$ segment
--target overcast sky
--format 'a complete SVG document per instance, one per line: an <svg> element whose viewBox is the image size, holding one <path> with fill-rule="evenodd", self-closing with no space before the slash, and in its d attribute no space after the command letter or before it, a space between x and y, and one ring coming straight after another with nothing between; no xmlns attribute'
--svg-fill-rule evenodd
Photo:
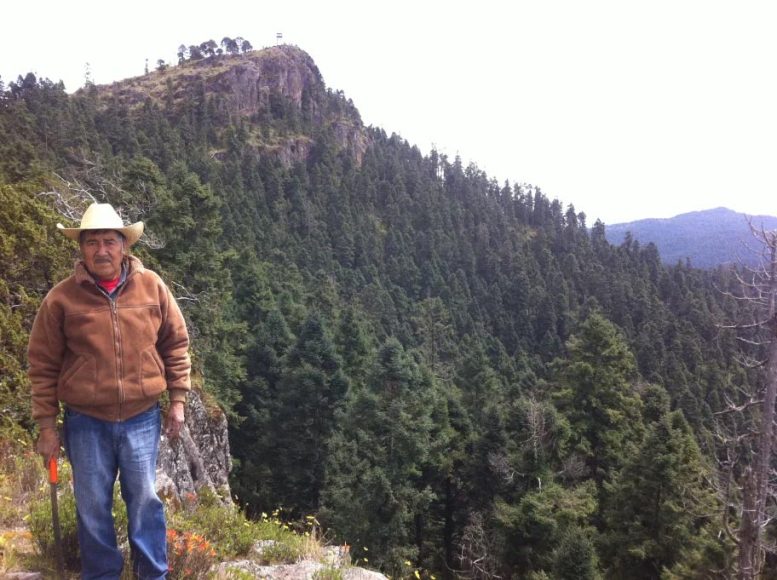
<svg viewBox="0 0 777 580"><path fill-rule="evenodd" d="M0 28L0 76L5 84L28 72L64 83L69 93L83 85L88 65L93 82L100 84L142 74L147 60L152 69L159 58L174 63L178 46L242 35L258 49L276 43L276 33L311 54L328 86L351 97L366 123L400 135L427 155L433 146L453 159L457 154L499 180L537 185L548 195L587 213L589 225L599 218L608 224L724 206L747 214L777 214L777 3L769 1L667 0L548 0L408 1L282 0L241 2L42 0L4 3Z"/></svg>

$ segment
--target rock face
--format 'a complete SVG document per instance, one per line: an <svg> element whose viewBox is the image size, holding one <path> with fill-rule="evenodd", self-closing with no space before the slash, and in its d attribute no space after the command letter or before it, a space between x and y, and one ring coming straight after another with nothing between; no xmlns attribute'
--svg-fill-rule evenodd
<svg viewBox="0 0 777 580"><path fill-rule="evenodd" d="M303 97L311 100L307 104L311 109L315 120L321 121L319 102L314 98L317 93L324 90L321 74L310 56L303 51L289 46L270 47L256 54L236 59L233 64L221 72L216 73L206 83L206 92L225 96L232 114L252 115L280 104L273 102L273 98L279 96L284 97L287 102L300 110L303 105Z"/></svg>
<svg viewBox="0 0 777 580"><path fill-rule="evenodd" d="M261 119L264 112L285 110L284 116L288 114L290 109L300 113L304 111L316 126L329 128L338 146L349 153L359 166L370 141L356 111L344 103L333 106L331 100L345 100L342 96L328 95L320 72L312 58L305 52L295 47L286 45L266 49L252 55L245 56L221 72L215 72L206 83L206 93L220 96L221 107L228 116ZM312 141L309 137L290 135L269 146L260 148L266 153L277 153L280 160L286 165L305 160L311 149Z"/></svg>
<svg viewBox="0 0 777 580"><path fill-rule="evenodd" d="M114 101L137 108L149 99L163 105L166 113L175 116L191 109L193 105L212 107L211 112L224 120L240 119L253 129L252 145L260 155L274 156L287 166L306 160L315 143L317 134L327 133L338 147L349 154L356 164L360 165L371 140L355 107L341 93L328 90L314 61L305 51L290 45L280 45L239 55L225 55L201 59L104 86L96 90L106 103ZM260 129L268 130L274 120L282 119L287 126L283 130L264 135ZM221 151L213 151L214 158L219 159Z"/></svg>
<svg viewBox="0 0 777 580"><path fill-rule="evenodd" d="M185 424L178 439L170 442L163 434L160 446L157 468L157 489L160 496L179 503L187 494L196 494L203 488L209 488L226 502L232 502L228 479L231 463L226 416L217 408L207 409L200 394L194 390L189 395L186 409Z"/></svg>

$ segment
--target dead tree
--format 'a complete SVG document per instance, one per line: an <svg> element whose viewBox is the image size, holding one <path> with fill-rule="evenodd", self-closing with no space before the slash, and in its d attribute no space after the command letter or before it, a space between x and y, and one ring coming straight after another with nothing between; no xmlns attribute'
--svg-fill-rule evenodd
<svg viewBox="0 0 777 580"><path fill-rule="evenodd" d="M727 326L737 331L738 337L755 354L742 362L749 367L761 369L762 380L755 392L745 394L744 401L729 400L727 408L717 415L734 414L740 426L735 436L730 432L722 437L727 457L724 465L721 489L727 510L737 514L738 521L732 526L728 512L724 517L725 528L737 546L737 579L742 580L753 580L759 577L764 564L766 551L773 549L765 542L765 529L772 519L775 489L770 483L775 439L774 419L777 394L777 233L755 229L751 223L751 229L763 248L761 265L757 268L745 268L737 274L740 293L725 292L731 297L748 306L744 309L752 313L752 319ZM736 499L732 491L732 484L738 478L740 494ZM735 467L730 459L735 456L740 465ZM738 420L747 414L745 421Z"/></svg>
<svg viewBox="0 0 777 580"><path fill-rule="evenodd" d="M486 530L483 515L477 512L470 515L470 519L463 531L462 536L458 542L459 552L458 558L463 568L463 575L474 580L501 580L497 572L497 565L493 543Z"/></svg>
<svg viewBox="0 0 777 580"><path fill-rule="evenodd" d="M134 221L151 212L155 201L144 191L132 196L110 180L100 176L91 178L89 183L83 183L75 178L68 179L54 173L59 182L53 189L37 194L41 197L48 198L56 211L69 222L78 222L86 209L92 203L103 202L114 197L123 196L124 199L133 199L133 204L115 208L124 221ZM164 238L157 233L146 230L139 243L151 249L162 249L165 244Z"/></svg>

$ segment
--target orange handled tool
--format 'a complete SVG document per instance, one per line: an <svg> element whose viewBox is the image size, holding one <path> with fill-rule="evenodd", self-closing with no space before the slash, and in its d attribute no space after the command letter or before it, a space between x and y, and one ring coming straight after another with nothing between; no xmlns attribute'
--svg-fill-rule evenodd
<svg viewBox="0 0 777 580"><path fill-rule="evenodd" d="M58 484L58 465L57 460L53 455L50 459L48 468L49 474L49 484Z"/></svg>
<svg viewBox="0 0 777 580"><path fill-rule="evenodd" d="M57 486L58 484L58 467L56 457L50 456L48 468L52 509L52 517L58 572L58 579L64 580L65 576L61 532L58 511Z"/></svg>

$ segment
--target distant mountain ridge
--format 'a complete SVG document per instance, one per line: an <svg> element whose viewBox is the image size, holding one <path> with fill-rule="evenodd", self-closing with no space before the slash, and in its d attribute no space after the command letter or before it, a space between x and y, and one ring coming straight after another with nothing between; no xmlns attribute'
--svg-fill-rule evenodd
<svg viewBox="0 0 777 580"><path fill-rule="evenodd" d="M749 224L758 229L777 230L777 217L761 215L751 216L722 207L713 209L691 212L664 219L646 219L606 226L606 239L617 246L623 243L628 233L641 244L654 243L658 249L663 263L672 264L689 259L692 266L703 268L713 268L720 265L741 263L749 265L757 264L760 260L759 245L753 237Z"/></svg>

